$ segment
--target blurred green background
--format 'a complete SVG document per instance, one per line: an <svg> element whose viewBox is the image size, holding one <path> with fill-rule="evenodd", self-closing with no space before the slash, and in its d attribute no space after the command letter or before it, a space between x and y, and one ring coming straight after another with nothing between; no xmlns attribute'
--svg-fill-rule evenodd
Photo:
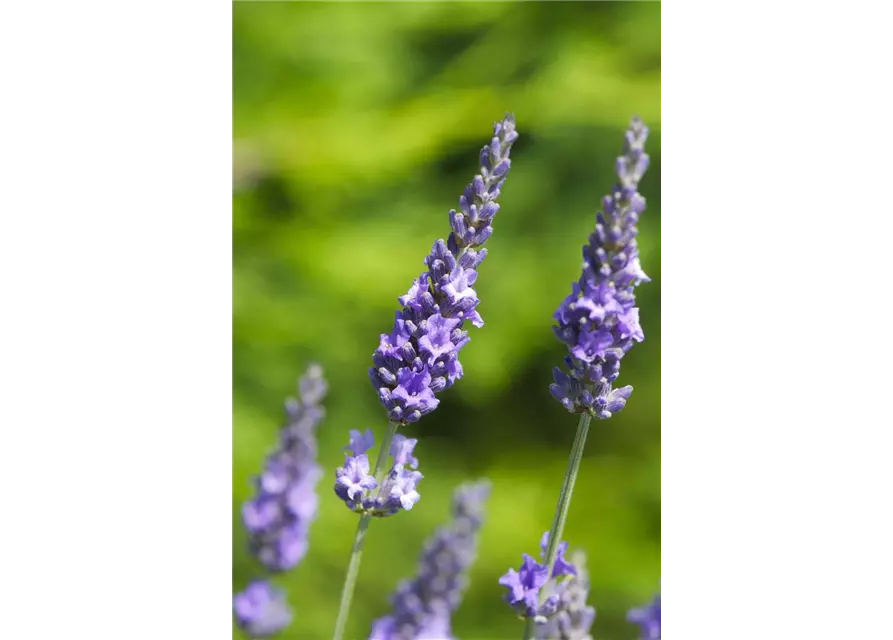
<svg viewBox="0 0 893 640"><path fill-rule="evenodd" d="M627 608L646 602L658 587L660 571L660 9L659 3L239 3L233 4L234 156L233 252L234 274L233 343L234 371L233 589L241 589L255 572L238 513L282 419L282 403L310 360L322 362L331 385L326 418L319 431L321 461L329 474L319 485L322 500L305 561L278 582L287 588L297 618L283 639L330 639L357 518L332 494L333 469L341 463L349 429L372 428L379 438L387 423L366 375L380 333L390 331L398 296L405 293L435 239L449 235L447 213L476 171L479 148L489 140L494 121L513 111L520 134L478 284L484 328L469 327L472 341L461 353L466 377L442 395L439 410L403 432L419 439L423 498L411 512L371 523L347 637L366 639L372 619L389 612L388 596L399 580L413 575L424 539L447 518L451 491L460 481L489 476L494 488L469 591L453 620L454 633L464 640L518 639L522 626L502 600L497 578L520 563L522 551L537 555L540 536L549 528L577 422L548 393L552 369L566 352L553 336L551 315L579 274L581 254L602 196L614 183L613 167L629 117L638 112L650 127L651 167L641 186L649 204L640 224L641 263L654 281L638 289L645 340L625 358L620 382L636 387L627 408L609 421L593 423L564 538L588 552L592 584L590 601L599 611L592 633L600 640L633 639L637 630L624 622Z"/></svg>

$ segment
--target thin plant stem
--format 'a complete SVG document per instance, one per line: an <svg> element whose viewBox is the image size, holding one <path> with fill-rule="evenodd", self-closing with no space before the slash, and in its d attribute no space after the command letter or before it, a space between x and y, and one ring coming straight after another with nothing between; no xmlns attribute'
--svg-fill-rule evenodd
<svg viewBox="0 0 893 640"><path fill-rule="evenodd" d="M585 411L581 416L578 425L562 487L549 535L546 557L546 564L549 570L548 575L551 576L557 553L557 549L563 536L563 532L567 517L574 487L583 455L586 440L592 415ZM535 620L529 617L526 623L522 640L535 640ZM545 598L545 589L540 593L540 604Z"/></svg>
<svg viewBox="0 0 893 640"><path fill-rule="evenodd" d="M339 610L333 640L342 640L347 622L350 607L358 576L364 541L371 517L368 513L363 513L360 517L353 545L347 574L342 592ZM388 454L392 440L399 426L398 422L390 422L385 436L382 441L377 460L374 467L373 474L379 484L379 490L383 483L383 478L379 477L384 461Z"/></svg>

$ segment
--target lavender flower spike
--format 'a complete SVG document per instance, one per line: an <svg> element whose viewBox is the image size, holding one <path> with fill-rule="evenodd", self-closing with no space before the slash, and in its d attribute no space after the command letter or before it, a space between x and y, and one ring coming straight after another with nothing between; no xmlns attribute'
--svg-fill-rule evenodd
<svg viewBox="0 0 893 640"><path fill-rule="evenodd" d="M516 610L520 618L533 620L538 624L543 624L550 617L559 612L562 601L562 592L566 581L558 581L558 577L578 575L577 568L563 558L568 546L568 542L561 542L558 546L555 560L551 573L547 564L540 564L527 554L523 554L523 561L519 572L512 569L498 580L500 584L509 590L504 599ZM541 541L542 558L546 558L549 532L546 532Z"/></svg>
<svg viewBox="0 0 893 640"><path fill-rule="evenodd" d="M324 409L320 404L328 388L318 365L311 365L299 383L300 400L292 399L286 403L287 425L280 430L279 447L268 456L263 473L255 479L257 490L256 496L244 504L242 513L244 523L249 533L249 548L265 568L272 572L282 572L294 567L304 556L307 550L309 526L316 517L318 501L315 488L323 472L316 461L317 451L315 428L324 415Z"/></svg>
<svg viewBox="0 0 893 640"><path fill-rule="evenodd" d="M559 599L558 612L544 623L536 626L536 640L592 640L590 630L596 616L596 610L587 604L589 592L589 580L586 568L586 557L582 551L575 551L572 557L573 565L578 573L566 581L559 587Z"/></svg>
<svg viewBox="0 0 893 640"><path fill-rule="evenodd" d="M402 581L392 597L393 614L380 618L374 622L369 640L451 640L451 615L458 607L467 584L467 573L476 556L477 536L483 522L484 506L490 492L490 484L486 480L460 485L453 494L452 523L439 529L426 543L420 562L419 573L415 579Z"/></svg>
<svg viewBox="0 0 893 640"><path fill-rule="evenodd" d="M492 140L480 152L480 170L459 200L459 210L450 210L451 233L447 241L437 240L424 262L426 269L413 283L407 294L398 299L402 308L397 313L391 334L381 334L379 347L373 354L373 366L369 371L370 378L391 421L402 424L415 422L438 407L437 393L452 386L464 374L458 359L459 351L470 341L464 328L465 320L480 328L484 323L476 309L480 301L473 287L477 278L477 267L486 257L486 249L479 249L492 234L492 222L499 209L497 200L510 167L510 148L518 136L512 115L496 123Z"/></svg>
<svg viewBox="0 0 893 640"><path fill-rule="evenodd" d="M660 640L661 634L661 613L660 594L658 593L652 602L642 607L631 609L628 614L627 618L629 622L639 625L641 634L641 640Z"/></svg>
<svg viewBox="0 0 893 640"><path fill-rule="evenodd" d="M269 638L290 624L292 619L292 614L288 607L284 593L272 586L267 581L254 581L244 591L235 595L233 599L233 606L237 625L253 638Z"/></svg>
<svg viewBox="0 0 893 640"><path fill-rule="evenodd" d="M645 200L637 191L639 181L648 167L650 157L643 151L649 129L637 118L633 118L626 133L623 155L617 159L616 169L619 180L612 193L603 200L604 211L598 213L596 227L583 251L583 269L580 279L573 284L572 292L559 306L554 316L558 324L553 328L559 339L567 344L570 354L565 358L568 374L556 366L550 392L571 413L587 413L604 420L623 408L632 391L631 385L612 390L612 384L619 375L620 361L635 343L644 340L634 293L635 286L650 280L641 269L636 238L639 215L645 210Z"/></svg>
<svg viewBox="0 0 893 640"><path fill-rule="evenodd" d="M374 446L374 437L370 429L363 433L352 429L350 444L345 448L351 451L345 455L345 464L336 470L335 494L352 510L358 513L381 517L393 515L402 510L410 510L421 497L416 488L423 475L417 471L418 461L412 454L417 441L398 434L394 435L390 448L393 464L379 488L378 480L370 473L370 464L366 451Z"/></svg>

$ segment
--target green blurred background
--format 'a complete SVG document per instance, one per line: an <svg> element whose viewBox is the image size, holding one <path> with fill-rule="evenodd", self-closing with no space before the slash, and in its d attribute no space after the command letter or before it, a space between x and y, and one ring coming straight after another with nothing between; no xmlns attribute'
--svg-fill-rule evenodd
<svg viewBox="0 0 893 640"><path fill-rule="evenodd" d="M614 183L613 167L629 117L638 112L650 127L651 167L641 186L649 204L639 226L643 267L654 280L638 289L646 340L625 358L620 382L636 387L627 408L609 421L593 423L564 538L588 553L592 585L590 600L599 612L592 633L600 640L633 639L638 633L624 619L627 608L647 601L659 586L660 562L660 9L659 3L239 3L233 4L234 156L233 254L234 272L233 344L234 372L233 589L241 589L255 572L238 514L282 420L282 403L310 360L322 362L331 385L326 418L319 431L321 461L329 475L319 484L322 500L305 561L278 582L287 588L297 617L283 639L330 638L357 518L332 495L333 469L341 463L349 429L372 428L379 438L387 422L366 374L380 332L389 332L399 296L408 290L434 240L449 235L447 213L476 171L478 152L505 111L515 113L520 137L477 285L485 327L469 329L473 341L461 352L466 377L442 395L439 410L403 432L419 439L423 498L411 512L371 523L347 637L366 639L372 619L388 612L388 596L399 580L413 575L423 540L447 517L451 491L460 481L489 476L494 488L469 591L453 621L454 633L464 640L518 639L522 626L502 600L497 578L520 563L522 552L537 554L539 537L550 525L577 421L549 396L551 372L566 350L552 335L551 315L579 274L582 250L602 196Z"/></svg>

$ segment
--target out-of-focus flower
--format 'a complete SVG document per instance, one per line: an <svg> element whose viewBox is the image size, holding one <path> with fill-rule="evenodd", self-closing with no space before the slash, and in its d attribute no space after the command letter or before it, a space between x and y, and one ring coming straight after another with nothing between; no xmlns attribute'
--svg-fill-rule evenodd
<svg viewBox="0 0 893 640"><path fill-rule="evenodd" d="M451 615L458 607L467 584L467 573L476 557L478 532L483 522L484 506L490 492L490 482L480 481L459 486L453 494L452 523L438 530L427 542L421 557L418 576L414 579L401 582L392 598L393 614L375 620L369 640L451 640Z"/></svg>
<svg viewBox="0 0 893 640"><path fill-rule="evenodd" d="M243 592L235 594L233 600L233 609L238 626L253 638L269 638L290 624L292 619L292 615L283 592L264 580L259 580L251 583Z"/></svg>
<svg viewBox="0 0 893 640"><path fill-rule="evenodd" d="M249 547L264 567L272 572L282 572L294 567L304 556L307 550L309 527L316 516L318 499L315 486L323 473L316 461L317 449L315 430L325 411L320 403L328 390L320 367L312 364L298 384L300 399L293 399L286 402L287 424L281 429L279 447L268 456L264 471L255 480L257 494L243 505L243 520L249 535Z"/></svg>
<svg viewBox="0 0 893 640"><path fill-rule="evenodd" d="M630 610L627 617L628 621L639 626L641 635L640 636L641 640L660 640L661 634L661 613L660 594L658 593L650 603L642 607L635 608Z"/></svg>

